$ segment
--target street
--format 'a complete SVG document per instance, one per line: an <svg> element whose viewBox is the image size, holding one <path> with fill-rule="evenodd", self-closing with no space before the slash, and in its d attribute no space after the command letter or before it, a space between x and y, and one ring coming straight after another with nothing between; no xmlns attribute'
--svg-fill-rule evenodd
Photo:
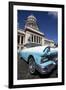
<svg viewBox="0 0 66 90"><path fill-rule="evenodd" d="M18 73L17 77L19 78L17 78L18 80L25 79L33 79L46 78L54 78L58 77L57 70L57 68L54 69L50 74L42 75L37 71L36 72L34 75L31 75L29 72L28 68L28 64L22 59L18 59L17 62L18 60L18 68L17 66Z"/></svg>

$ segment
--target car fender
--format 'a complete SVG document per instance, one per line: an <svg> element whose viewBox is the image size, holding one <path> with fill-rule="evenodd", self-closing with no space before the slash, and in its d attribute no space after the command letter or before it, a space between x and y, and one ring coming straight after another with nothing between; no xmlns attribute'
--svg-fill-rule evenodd
<svg viewBox="0 0 66 90"><path fill-rule="evenodd" d="M40 64L41 57L40 56L36 54L31 54L33 55L29 55L28 59L28 61L31 56L34 58L35 62L37 65Z"/></svg>

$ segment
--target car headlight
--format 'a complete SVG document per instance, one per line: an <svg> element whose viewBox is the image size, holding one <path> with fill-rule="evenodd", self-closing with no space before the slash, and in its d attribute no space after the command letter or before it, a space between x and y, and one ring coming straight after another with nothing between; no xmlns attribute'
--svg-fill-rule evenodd
<svg viewBox="0 0 66 90"><path fill-rule="evenodd" d="M41 59L41 63L43 63L47 61L49 59L45 57L42 57Z"/></svg>
<svg viewBox="0 0 66 90"><path fill-rule="evenodd" d="M58 61L58 60L57 56L55 59L54 57L54 61Z"/></svg>
<svg viewBox="0 0 66 90"><path fill-rule="evenodd" d="M54 57L53 60L57 61L59 59L56 57Z"/></svg>

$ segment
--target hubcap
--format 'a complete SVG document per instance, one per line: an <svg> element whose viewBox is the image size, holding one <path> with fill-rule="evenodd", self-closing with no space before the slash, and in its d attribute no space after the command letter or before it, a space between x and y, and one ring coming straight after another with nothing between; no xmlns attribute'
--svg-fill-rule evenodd
<svg viewBox="0 0 66 90"><path fill-rule="evenodd" d="M33 59L31 58L29 61L29 67L30 73L34 73L35 71L35 63Z"/></svg>

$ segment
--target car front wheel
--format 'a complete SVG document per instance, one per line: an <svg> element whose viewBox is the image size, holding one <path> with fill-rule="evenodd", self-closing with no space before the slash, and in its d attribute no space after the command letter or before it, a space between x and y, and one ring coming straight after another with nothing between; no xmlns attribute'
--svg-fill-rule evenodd
<svg viewBox="0 0 66 90"><path fill-rule="evenodd" d="M35 62L32 56L29 60L29 72L32 74L36 73L35 72Z"/></svg>

